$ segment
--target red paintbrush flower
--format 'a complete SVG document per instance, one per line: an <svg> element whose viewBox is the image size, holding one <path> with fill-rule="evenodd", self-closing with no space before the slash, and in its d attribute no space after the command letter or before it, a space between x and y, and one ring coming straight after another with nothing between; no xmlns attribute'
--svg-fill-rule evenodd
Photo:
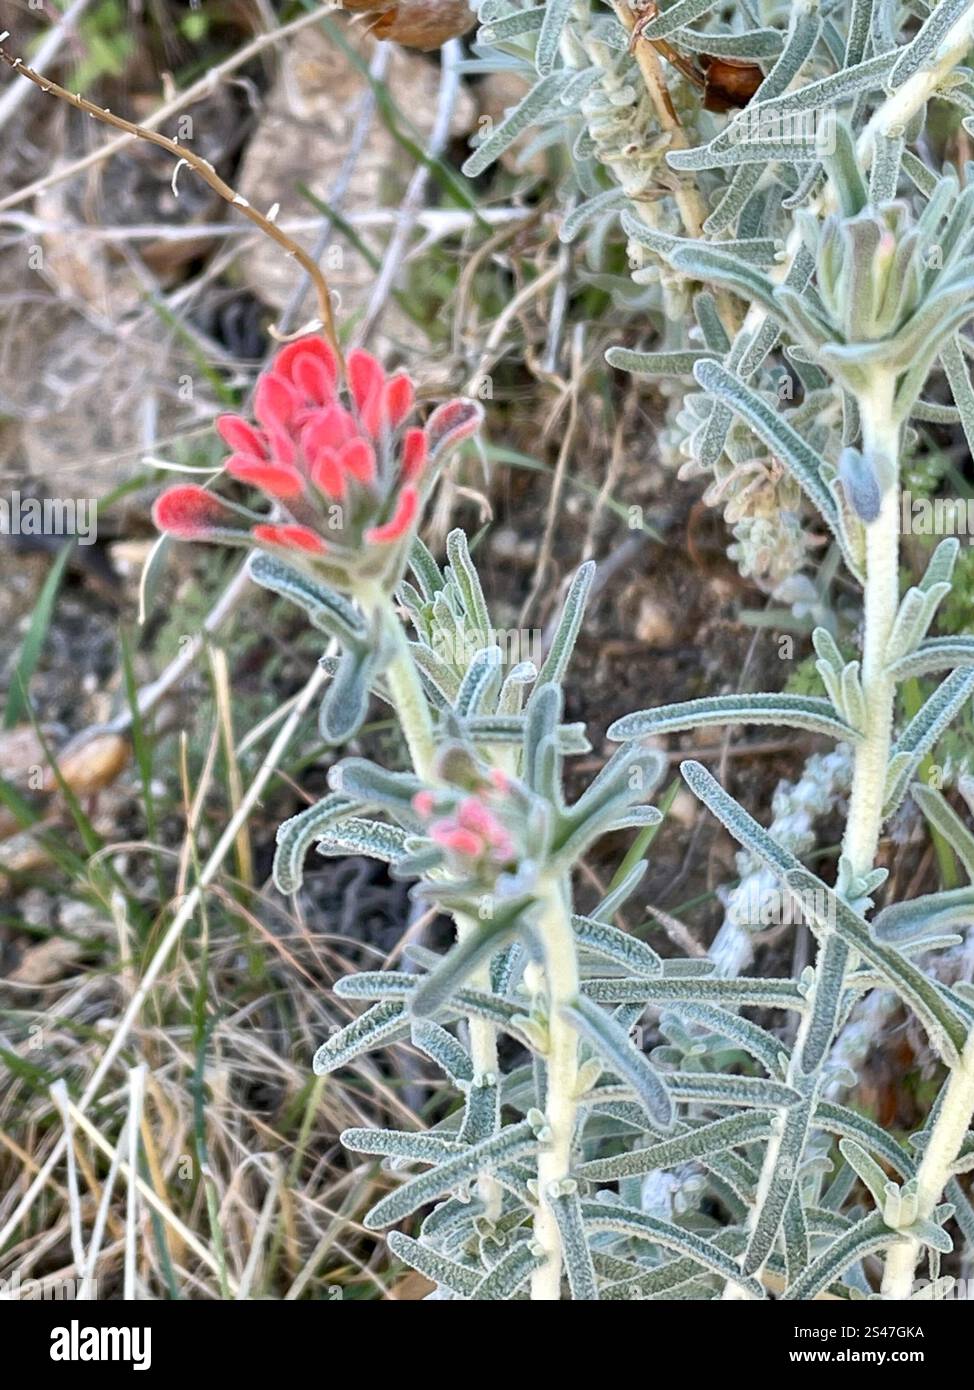
<svg viewBox="0 0 974 1390"><path fill-rule="evenodd" d="M353 575L376 577L400 568L436 465L450 448L479 429L483 411L475 401L459 398L436 408L424 427L405 427L415 403L414 382L403 372L388 376L376 357L359 349L348 354L347 394L342 392L335 355L322 337L309 336L283 347L257 383L254 406L256 426L236 414L218 417L217 430L231 452L225 467L229 476L258 489L275 502L276 516L266 521L227 504L199 487L175 487L159 497L153 514L160 529L180 538L246 543L313 562L334 582Z"/></svg>

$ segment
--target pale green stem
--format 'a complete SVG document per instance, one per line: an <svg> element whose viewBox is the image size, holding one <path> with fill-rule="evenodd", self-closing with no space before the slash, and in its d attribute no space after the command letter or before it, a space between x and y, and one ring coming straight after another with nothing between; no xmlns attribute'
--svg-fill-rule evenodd
<svg viewBox="0 0 974 1390"><path fill-rule="evenodd" d="M899 485L892 482L883 498L878 517L866 527L866 581L864 591L861 679L867 720L854 749L852 789L842 849L855 875L864 875L873 867L882 824L886 777L892 736L895 684L886 670L886 654L899 600L898 554L899 544ZM899 429L892 410L895 379L878 373L871 389L859 399L864 454L889 461L884 472L895 477L899 450ZM817 971L792 1050L787 1082L804 1093L815 1083L802 1075L800 1060L812 1013ZM759 1218L780 1158L781 1136L772 1136L766 1151L750 1221L752 1230ZM723 1294L724 1300L743 1300L749 1296L739 1285L727 1284Z"/></svg>
<svg viewBox="0 0 974 1390"><path fill-rule="evenodd" d="M385 629L393 645L394 653L385 673L401 728L407 744L414 770L419 777L426 781L432 776L435 753L433 726L428 703L416 665L410 652L402 624L388 600L384 600L382 607Z"/></svg>
<svg viewBox="0 0 974 1390"><path fill-rule="evenodd" d="M959 1062L952 1071L941 1107L931 1133L916 1178L916 1220L929 1220L951 1176L951 1169L966 1138L974 1109L974 1031L971 1031ZM890 1300L908 1300L912 1294L916 1264L921 1252L921 1243L912 1237L889 1249L882 1286L883 1297Z"/></svg>
<svg viewBox="0 0 974 1390"><path fill-rule="evenodd" d="M548 1049L546 1059L545 1143L538 1160L538 1209L534 1224L534 1237L544 1252L545 1262L532 1276L531 1299L537 1301L560 1301L563 1261L561 1236L550 1198L558 1184L570 1176L577 1103L578 1069L578 1034L561 1012L564 1006L573 1002L580 988L575 941L571 926L567 884L559 879L544 883L541 892L542 910L538 925L544 953L544 984L548 1013Z"/></svg>
<svg viewBox="0 0 974 1390"><path fill-rule="evenodd" d="M411 654L404 629L391 601L381 592L370 590L360 593L360 601L367 612L381 611L385 631L395 652L385 672L393 702L408 748L414 771L423 780L431 779L434 771L435 743L431 714L418 670ZM498 1058L495 1026L484 1020L471 1017L467 1019L475 1084L486 1078L498 1076ZM500 1214L502 1191L492 1176L482 1175L478 1181L478 1188L488 1219L496 1219ZM477 929L477 921L455 914L455 924L459 940ZM489 966L484 966L470 977L474 988L490 990Z"/></svg>

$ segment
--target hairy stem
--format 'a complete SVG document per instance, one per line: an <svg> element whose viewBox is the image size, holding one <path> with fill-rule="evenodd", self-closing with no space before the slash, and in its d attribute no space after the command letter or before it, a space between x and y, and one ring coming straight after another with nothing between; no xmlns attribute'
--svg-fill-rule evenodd
<svg viewBox="0 0 974 1390"><path fill-rule="evenodd" d="M409 751L414 770L424 780L432 777L435 752L434 732L428 702L400 620L390 600L384 596L370 594L363 600L367 607L377 603L383 614L384 627L393 646L394 654L386 673L394 705ZM498 1071L496 1028L489 1022L479 1018L471 1017L467 1020L475 1084ZM478 1179L478 1190L488 1219L496 1219L500 1214L502 1192L495 1179L486 1173ZM458 941L476 931L478 926L476 920L457 914L455 920ZM471 984L477 989L490 990L489 966L485 965L472 975Z"/></svg>
<svg viewBox="0 0 974 1390"><path fill-rule="evenodd" d="M967 1135L974 1107L974 1030L972 1030L960 1059L952 1072L943 1101L917 1174L917 1220L929 1220L942 1195L951 1174L951 1168ZM907 1300L911 1296L916 1264L921 1252L920 1242L911 1238L891 1248L888 1253L882 1287L883 1297L890 1300Z"/></svg>
<svg viewBox="0 0 974 1390"><path fill-rule="evenodd" d="M370 610L375 602L383 614L383 628L393 650L393 655L385 671L393 703L409 752L414 771L423 780L429 779L432 775L435 750L433 727L429 706L416 665L410 652L404 629L391 601L383 595L370 600L371 596L364 598L364 606Z"/></svg>
<svg viewBox="0 0 974 1390"><path fill-rule="evenodd" d="M861 679L866 711L866 726L854 753L852 788L843 849L856 876L868 873L873 867L881 829L886 775L891 745L895 683L886 671L886 654L899 600L898 556L899 540L899 484L887 487L877 519L866 527L867 565L864 604ZM893 380L883 375L860 401L864 453L868 457L885 458L893 471L897 468L899 448L899 429L892 417Z"/></svg>
<svg viewBox="0 0 974 1390"><path fill-rule="evenodd" d="M886 774L891 746L895 684L886 671L886 653L899 599L898 557L899 537L899 485L888 485L877 518L865 528L867 549L861 677L867 721L854 750L851 798L842 849L855 876L862 876L873 868L882 824ZM886 460L885 472L895 477L899 450L899 427L893 417L894 378L877 372L871 389L859 401L865 456ZM816 1074L805 1076L800 1062L813 1015L813 1005L825 944L823 936L806 1010L796 1037L787 1074L788 1084L805 1095L816 1092L828 1049ZM757 1226L780 1161L781 1134L768 1142L750 1222L751 1230ZM724 1291L724 1300L740 1300L749 1297L738 1285L728 1284Z"/></svg>
<svg viewBox="0 0 974 1390"><path fill-rule="evenodd" d="M562 1008L576 998L579 986L575 941L571 927L567 884L559 879L546 884L542 900L542 911L538 926L544 950L544 983L547 997L549 1036L546 1071L547 1085L545 1115L548 1134L538 1161L539 1205L533 1232L545 1255L545 1262L532 1277L531 1298L537 1301L560 1301L563 1258L561 1235L549 1196L551 1189L569 1176L577 1107L578 1037L574 1028L562 1015Z"/></svg>

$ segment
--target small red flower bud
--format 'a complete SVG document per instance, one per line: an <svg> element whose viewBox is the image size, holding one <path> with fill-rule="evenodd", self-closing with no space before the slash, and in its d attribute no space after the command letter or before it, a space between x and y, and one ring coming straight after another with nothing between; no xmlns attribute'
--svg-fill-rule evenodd
<svg viewBox="0 0 974 1390"><path fill-rule="evenodd" d="M408 532L418 512L419 500L416 490L411 486L403 489L399 497L395 511L391 519L383 525L367 530L363 536L367 543L389 543L399 539Z"/></svg>
<svg viewBox="0 0 974 1390"><path fill-rule="evenodd" d="M205 538L208 533L234 523L233 515L219 497L198 485L181 485L169 489L157 498L153 507L153 519L159 530L181 539L190 540Z"/></svg>
<svg viewBox="0 0 974 1390"><path fill-rule="evenodd" d="M272 497L286 499L297 497L304 491L304 481L297 469L283 463L267 462L240 455L234 455L227 461L226 470L232 477L259 488Z"/></svg>
<svg viewBox="0 0 974 1390"><path fill-rule="evenodd" d="M295 524L261 524L252 528L251 533L256 540L266 543L313 554L324 554L327 548L322 539L308 527Z"/></svg>

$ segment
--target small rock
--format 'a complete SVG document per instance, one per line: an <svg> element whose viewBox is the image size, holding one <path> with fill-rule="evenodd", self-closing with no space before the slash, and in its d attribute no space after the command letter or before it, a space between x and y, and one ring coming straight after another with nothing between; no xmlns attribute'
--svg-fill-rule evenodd
<svg viewBox="0 0 974 1390"><path fill-rule="evenodd" d="M675 628L664 606L656 600L647 596L641 601L636 619L635 634L638 639L649 647L662 648L673 646L675 640Z"/></svg>

